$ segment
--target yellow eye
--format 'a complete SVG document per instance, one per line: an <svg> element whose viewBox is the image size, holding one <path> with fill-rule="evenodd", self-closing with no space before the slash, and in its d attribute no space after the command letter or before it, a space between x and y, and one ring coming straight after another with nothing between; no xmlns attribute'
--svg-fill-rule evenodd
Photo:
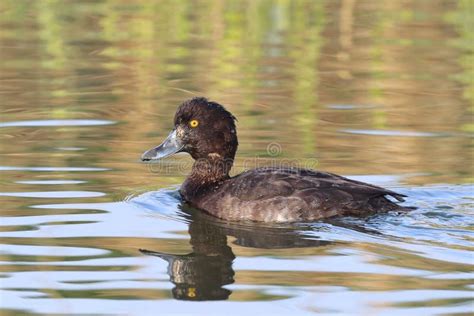
<svg viewBox="0 0 474 316"><path fill-rule="evenodd" d="M199 125L199 121L194 119L190 121L189 124L192 128L194 128L198 126Z"/></svg>

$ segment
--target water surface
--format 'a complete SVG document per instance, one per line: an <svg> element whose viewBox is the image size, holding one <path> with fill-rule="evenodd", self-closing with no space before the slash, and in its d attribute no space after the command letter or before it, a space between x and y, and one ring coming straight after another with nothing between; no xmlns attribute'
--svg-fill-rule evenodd
<svg viewBox="0 0 474 316"><path fill-rule="evenodd" d="M299 314L456 315L473 313L473 146L473 1L465 1L229 1L7 1L0 1L0 196L1 206L0 235L0 302L2 314L157 314L254 314L256 310L269 314ZM178 155L158 165L139 164L141 152L159 143L169 131L176 106L185 99L200 94L222 103L238 117L239 150L233 173L264 165L289 165L322 169L386 187L408 196L405 205L418 207L414 212L286 225L233 224L214 219L181 203L177 189L193 163L187 155Z"/></svg>

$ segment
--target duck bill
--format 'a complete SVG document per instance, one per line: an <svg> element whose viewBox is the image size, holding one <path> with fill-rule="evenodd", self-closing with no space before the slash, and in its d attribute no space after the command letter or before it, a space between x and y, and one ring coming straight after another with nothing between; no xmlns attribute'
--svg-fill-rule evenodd
<svg viewBox="0 0 474 316"><path fill-rule="evenodd" d="M166 157L170 156L181 151L183 147L182 141L177 134L176 129L174 129L163 142L157 147L151 149L142 154L141 159L143 161L150 161L162 159Z"/></svg>

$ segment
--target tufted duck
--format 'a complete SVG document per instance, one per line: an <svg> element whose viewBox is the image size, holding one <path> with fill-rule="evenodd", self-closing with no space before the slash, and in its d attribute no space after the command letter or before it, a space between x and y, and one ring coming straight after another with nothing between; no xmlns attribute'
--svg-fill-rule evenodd
<svg viewBox="0 0 474 316"><path fill-rule="evenodd" d="M212 215L226 220L239 221L281 222L312 221L342 215L353 215L357 216L389 211L397 211L408 210L385 198L389 195L402 202L404 195L373 185L345 178L335 174L306 169L265 167L249 170L233 177L229 176L238 144L235 122L236 118L221 105L201 97L196 97L182 103L175 114L173 130L161 145L145 152L141 157L142 161L158 160L179 152L188 152L195 161L191 173L180 188L181 197L191 205L207 212Z"/></svg>

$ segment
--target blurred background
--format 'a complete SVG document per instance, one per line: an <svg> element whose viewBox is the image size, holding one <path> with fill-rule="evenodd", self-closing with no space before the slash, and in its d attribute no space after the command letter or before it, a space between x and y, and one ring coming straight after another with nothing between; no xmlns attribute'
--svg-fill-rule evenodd
<svg viewBox="0 0 474 316"><path fill-rule="evenodd" d="M171 126L175 108L185 99L195 95L206 96L227 106L239 119L240 157L264 153L268 142L280 142L284 156L318 157L322 168L342 173L429 173L430 180L412 176L409 182L466 182L472 180L472 114L474 101L473 64L473 4L472 0L450 1L170 1L6 1L1 2L1 101L4 121L40 119L97 119L115 121L118 126L97 128L102 135L80 159L120 167L134 175L119 182L139 180L136 175L143 167L126 165L152 144L157 144ZM88 141L83 133L51 133L51 129L28 129L27 135L18 131L11 136L17 141L36 142L36 147L22 146L15 151L17 160L27 164L31 156L20 153L41 150L47 140L61 147ZM74 155L67 157L59 154L55 157L33 157L36 162L46 159L56 165L74 161ZM105 149L115 153L103 159Z"/></svg>
<svg viewBox="0 0 474 316"><path fill-rule="evenodd" d="M473 312L465 297L473 297L467 275L472 263L472 239L474 68L474 0L422 0L372 1L368 0L144 1L1 0L0 5L0 160L2 213L0 239L3 245L0 283L4 289L0 297L4 313L112 313L140 311L145 314L157 306L169 312L197 312L201 309L172 300L173 274L167 270L169 261L144 256L137 251L143 247L170 253L189 251L190 219L182 220L176 190L193 162L186 156L169 159L164 166L147 166L137 162L142 152L166 138L177 106L188 97L205 96L226 106L238 119L239 148L234 173L273 161L297 161L299 165L333 172L382 185L409 195L409 204L420 208L404 220L394 217L344 224L320 224L310 227L304 238L331 242L303 246L291 239L272 252L259 244L238 243L232 247L236 261L222 245L227 268L234 261L235 279L229 299L240 302L234 311L240 313L262 307L277 313L330 311L353 312L395 312L400 308L415 314ZM219 238L240 233L214 228ZM276 157L266 150L274 142L281 148ZM217 314L230 305L208 305ZM367 226L382 237L359 231ZM433 275L443 275L443 281L433 281ZM328 261L337 269L328 273Z"/></svg>

